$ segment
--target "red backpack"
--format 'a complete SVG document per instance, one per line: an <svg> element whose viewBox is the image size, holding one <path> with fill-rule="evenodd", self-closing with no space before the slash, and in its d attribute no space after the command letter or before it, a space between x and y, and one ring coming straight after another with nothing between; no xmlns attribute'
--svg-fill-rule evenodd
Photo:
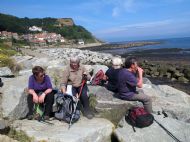
<svg viewBox="0 0 190 142"><path fill-rule="evenodd" d="M103 70L99 70L92 79L91 82L92 85L101 85L102 79L103 81L104 74Z"/></svg>
<svg viewBox="0 0 190 142"><path fill-rule="evenodd" d="M134 126L140 128L147 127L151 125L153 123L154 119L153 115L145 110L143 107L135 107L131 109L130 108L128 115L127 114L125 118L128 123L129 121L129 125L130 123L133 127L134 133L135 131Z"/></svg>

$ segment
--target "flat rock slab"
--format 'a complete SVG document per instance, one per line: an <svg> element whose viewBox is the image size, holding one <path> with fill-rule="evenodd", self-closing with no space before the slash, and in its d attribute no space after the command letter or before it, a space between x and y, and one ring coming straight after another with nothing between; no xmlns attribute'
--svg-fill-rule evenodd
<svg viewBox="0 0 190 142"><path fill-rule="evenodd" d="M118 127L115 131L114 133L120 142L175 142L175 141L172 137L168 135L166 131L159 126L155 121L151 126L143 128L137 128L135 127L136 132L133 131L132 126L127 123L123 119L123 127ZM171 133L182 142L190 142L190 136L189 138L190 130L190 124L174 119L168 117L164 118L163 117L163 116L154 115L155 119L162 125Z"/></svg>
<svg viewBox="0 0 190 142"><path fill-rule="evenodd" d="M50 121L55 125L50 125L39 122L35 120L19 120L15 121L13 125L17 130L21 130L25 132L29 137L33 137L35 142L36 141L40 141L44 140L50 142L110 142L111 140L111 135L113 131L114 127L114 125L109 121L105 119L101 118L94 118L90 120L86 119L88 118L81 117L79 121L73 124L69 130L68 127L70 125L62 121L54 120Z"/></svg>

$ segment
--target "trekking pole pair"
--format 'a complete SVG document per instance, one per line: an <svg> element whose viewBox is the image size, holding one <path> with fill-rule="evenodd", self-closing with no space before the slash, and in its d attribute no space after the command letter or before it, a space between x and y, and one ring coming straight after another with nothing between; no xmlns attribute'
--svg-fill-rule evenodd
<svg viewBox="0 0 190 142"><path fill-rule="evenodd" d="M82 83L79 94L75 97L77 98L76 104L74 108L74 111L72 115L70 121L68 130L69 128L70 130L70 126L71 128L73 118L76 112L77 104L78 106L79 99L82 93L83 88L86 82L86 79L84 79L83 78Z"/></svg>

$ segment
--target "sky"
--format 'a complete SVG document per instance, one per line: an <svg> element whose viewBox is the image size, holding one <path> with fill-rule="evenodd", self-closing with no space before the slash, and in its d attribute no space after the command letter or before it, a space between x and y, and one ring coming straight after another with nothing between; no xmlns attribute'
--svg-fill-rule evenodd
<svg viewBox="0 0 190 142"><path fill-rule="evenodd" d="M163 38L184 37L190 37L190 0L0 0L0 13L8 14L13 15L18 17L39 18L49 17L56 18L72 18L76 25L80 25L84 27L93 34L97 38L108 42L127 41L136 40L159 39Z"/></svg>

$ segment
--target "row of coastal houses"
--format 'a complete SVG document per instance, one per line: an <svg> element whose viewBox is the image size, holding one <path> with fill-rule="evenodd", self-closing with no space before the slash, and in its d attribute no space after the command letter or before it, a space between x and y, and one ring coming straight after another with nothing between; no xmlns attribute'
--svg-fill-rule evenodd
<svg viewBox="0 0 190 142"><path fill-rule="evenodd" d="M56 42L64 43L65 41L64 36L63 38L60 34L44 32L33 34L27 34L19 35L16 33L4 31L0 31L0 39L13 39L11 38L18 40L24 40L30 43L30 44L37 45L46 45L48 43L58 43ZM84 45L84 43L83 39L79 39L78 42L79 45Z"/></svg>
<svg viewBox="0 0 190 142"><path fill-rule="evenodd" d="M55 43L59 42L64 43L65 41L64 37L63 37L59 34L54 33L42 32L43 33L31 34L27 34L23 35L23 39L31 43L37 43L41 44L50 43Z"/></svg>
<svg viewBox="0 0 190 142"><path fill-rule="evenodd" d="M0 39L9 39L13 38L18 40L19 38L18 34L16 33L4 31L0 31Z"/></svg>
<svg viewBox="0 0 190 142"><path fill-rule="evenodd" d="M5 31L0 31L0 39L13 39L11 38L18 40L25 40L29 42L30 43L44 45L47 43L54 43L61 42L61 43L65 42L64 36L63 38L60 34L52 33L44 32L33 34L27 34L19 35L16 33L9 32Z"/></svg>
<svg viewBox="0 0 190 142"><path fill-rule="evenodd" d="M19 35L16 33L5 31L0 31L0 39L9 39L24 40L30 43L30 44L37 45L44 45L54 43L60 42L58 43L64 43L65 41L64 37L59 34L55 33L50 33L46 31L43 31L41 27L33 26L31 28L30 26L28 30L31 32L28 34ZM84 43L83 39L79 39L78 42L79 45L84 45Z"/></svg>
<svg viewBox="0 0 190 142"><path fill-rule="evenodd" d="M24 40L32 44L46 45L44 44L48 43L52 43L63 42L61 43L65 42L64 36L63 38L60 34L52 33L50 33L46 31L43 31L41 27L33 26L31 27L29 27L30 34L25 34L19 35L16 33L5 31L0 31L0 39L9 39Z"/></svg>

